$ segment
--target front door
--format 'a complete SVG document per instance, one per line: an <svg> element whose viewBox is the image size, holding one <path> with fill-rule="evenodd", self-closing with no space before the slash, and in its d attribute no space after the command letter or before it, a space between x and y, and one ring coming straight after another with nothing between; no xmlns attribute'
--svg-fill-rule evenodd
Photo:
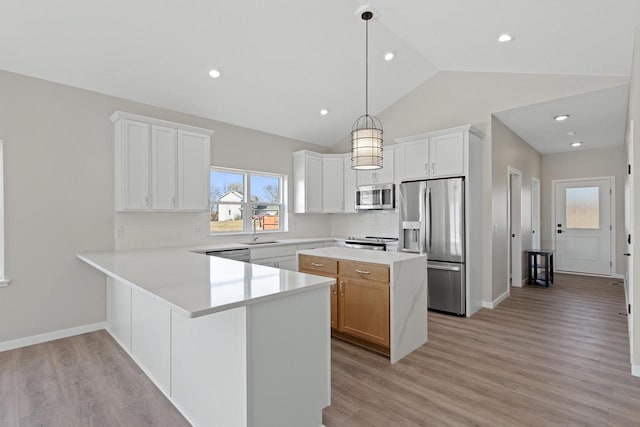
<svg viewBox="0 0 640 427"><path fill-rule="evenodd" d="M555 215L554 230L556 254L556 269L562 271L591 274L612 275L612 262L611 245L612 239L611 194L612 183L610 178L601 179L555 182Z"/></svg>

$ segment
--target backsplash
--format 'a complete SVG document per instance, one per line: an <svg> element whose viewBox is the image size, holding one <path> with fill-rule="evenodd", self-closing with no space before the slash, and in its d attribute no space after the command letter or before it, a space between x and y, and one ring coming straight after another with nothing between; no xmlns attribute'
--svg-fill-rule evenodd
<svg viewBox="0 0 640 427"><path fill-rule="evenodd" d="M218 236L210 236L208 230L208 213L115 213L114 221L115 237L115 249L125 250L134 249L160 247L185 246L248 241L252 238L250 234ZM322 214L289 214L289 232L271 233L260 238L264 240L311 237L322 237L330 235L330 215Z"/></svg>
<svg viewBox="0 0 640 427"><path fill-rule="evenodd" d="M389 237L398 237L399 231L399 214L395 211L377 211L373 212L352 214L331 214L331 236L351 236L362 237L366 236Z"/></svg>

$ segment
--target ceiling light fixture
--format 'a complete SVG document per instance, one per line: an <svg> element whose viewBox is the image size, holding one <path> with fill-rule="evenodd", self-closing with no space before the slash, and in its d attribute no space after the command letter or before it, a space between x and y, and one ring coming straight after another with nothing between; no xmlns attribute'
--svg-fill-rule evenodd
<svg viewBox="0 0 640 427"><path fill-rule="evenodd" d="M395 56L395 52L387 52L386 54L385 52L384 59L386 61L391 61Z"/></svg>
<svg viewBox="0 0 640 427"><path fill-rule="evenodd" d="M498 35L498 41L502 43L504 43L509 42L513 40L513 38L510 34L506 33L505 33Z"/></svg>
<svg viewBox="0 0 640 427"><path fill-rule="evenodd" d="M209 73L210 77L215 78L217 78L221 77L222 73L220 70L216 69L213 69L209 71Z"/></svg>
<svg viewBox="0 0 640 427"><path fill-rule="evenodd" d="M321 109L320 112L320 114L324 116L327 115L329 111L326 109Z"/></svg>
<svg viewBox="0 0 640 427"><path fill-rule="evenodd" d="M562 115L558 115L554 117L554 120L561 122L567 120L570 116L571 115L564 114Z"/></svg>
<svg viewBox="0 0 640 427"><path fill-rule="evenodd" d="M352 140L352 158L351 169L364 170L379 169L383 167L383 158L382 154L383 148L383 131L381 121L376 117L368 114L368 21L373 18L373 13L367 10L362 13L361 17L365 22L365 114L359 117L355 122L351 130Z"/></svg>
<svg viewBox="0 0 640 427"><path fill-rule="evenodd" d="M582 142L578 141L574 142L573 142L569 145L572 147L580 147L582 144Z"/></svg>

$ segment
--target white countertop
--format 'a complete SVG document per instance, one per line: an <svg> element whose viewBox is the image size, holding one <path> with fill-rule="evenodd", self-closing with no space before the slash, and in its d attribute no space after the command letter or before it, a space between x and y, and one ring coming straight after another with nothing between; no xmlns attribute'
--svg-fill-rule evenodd
<svg viewBox="0 0 640 427"><path fill-rule="evenodd" d="M189 317L197 317L288 295L313 289L332 285L334 280L312 275L289 271L194 253L181 248L122 251L88 252L76 255L83 261L114 278L123 281L140 290L156 297Z"/></svg>
<svg viewBox="0 0 640 427"><path fill-rule="evenodd" d="M422 257L425 263L425 270L427 257L423 255L408 253L390 252L370 250L339 247L327 247L322 248L303 250L298 251L298 254L340 259L355 261L390 265L394 263Z"/></svg>
<svg viewBox="0 0 640 427"><path fill-rule="evenodd" d="M185 249L195 252L199 252L203 253L209 251L217 250L240 249L251 249L293 245L297 245L320 242L325 242L344 241L344 238L324 237L309 237L307 238L283 239L279 239L273 243L249 244L253 242L237 242L229 243L207 244L196 246L185 247ZM261 235L259 241L271 241L268 236Z"/></svg>

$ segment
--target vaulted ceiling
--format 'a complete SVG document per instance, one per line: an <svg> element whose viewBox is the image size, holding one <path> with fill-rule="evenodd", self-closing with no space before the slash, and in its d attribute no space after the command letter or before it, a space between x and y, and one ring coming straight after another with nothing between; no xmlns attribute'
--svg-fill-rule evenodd
<svg viewBox="0 0 640 427"><path fill-rule="evenodd" d="M330 146L347 135L355 118L364 112L364 25L356 11L366 3L349 0L285 0L263 1L193 0L187 1L149 0L96 2L77 0L4 0L0 9L0 69L37 77L310 142ZM640 1L632 0L603 1L599 0L402 0L377 0L371 4L381 15L370 24L370 110L377 114L441 70L603 75L629 75L634 27L640 24ZM506 31L516 38L510 43L497 43L497 35ZM207 74L212 67L222 69L222 78L213 79ZM383 61L384 52L397 52L393 61ZM323 107L330 111L325 117L318 114Z"/></svg>

